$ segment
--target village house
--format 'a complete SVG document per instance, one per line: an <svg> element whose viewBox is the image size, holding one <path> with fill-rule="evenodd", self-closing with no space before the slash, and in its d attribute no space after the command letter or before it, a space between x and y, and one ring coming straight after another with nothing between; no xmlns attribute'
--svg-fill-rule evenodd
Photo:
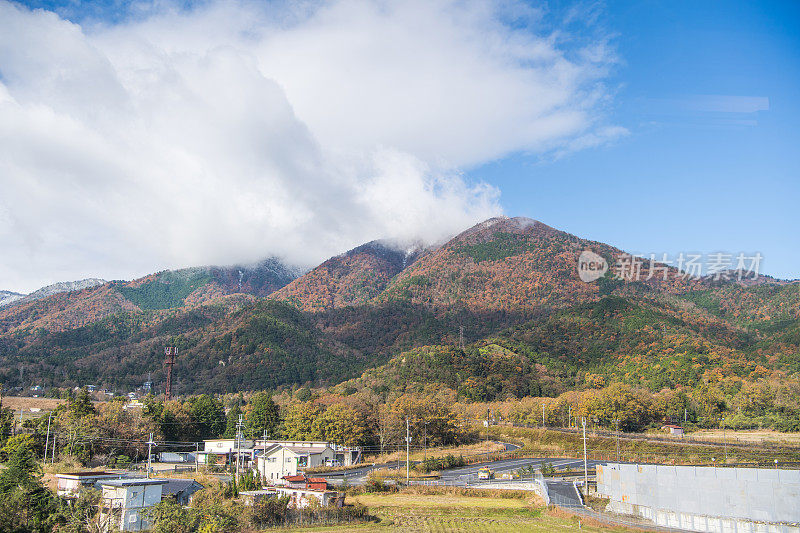
<svg viewBox="0 0 800 533"><path fill-rule="evenodd" d="M320 488L284 486L276 486L274 489L278 497L289 496L289 506L300 509L308 507L314 499L322 506L331 506L342 507L344 503L344 494Z"/></svg>
<svg viewBox="0 0 800 533"><path fill-rule="evenodd" d="M283 483L284 477L297 475L303 468L332 465L335 459L335 451L326 443L293 443L296 445L273 444L261 449L257 448L260 452L256 459L256 468L259 476L264 482L274 484Z"/></svg>
<svg viewBox="0 0 800 533"><path fill-rule="evenodd" d="M57 496L71 499L77 498L80 492L87 489L99 488L98 482L106 480L124 478L123 474L101 471L84 471L80 472L76 472L56 474L57 482Z"/></svg>
<svg viewBox="0 0 800 533"><path fill-rule="evenodd" d="M146 510L161 501L163 488L169 481L160 479L135 478L131 479L100 480L102 495L99 513L100 521L107 531L119 530L124 531L140 531L149 529L151 525L148 520Z"/></svg>
<svg viewBox="0 0 800 533"><path fill-rule="evenodd" d="M235 461L237 450L237 440L233 438L229 439L210 439L204 441L204 449L198 453L198 463L203 464L213 465L216 464L229 464ZM253 448L254 442L252 439L240 439L238 443L238 452L252 460L254 452Z"/></svg>
<svg viewBox="0 0 800 533"><path fill-rule="evenodd" d="M684 427L677 425L665 425L660 428L674 436L684 436Z"/></svg>
<svg viewBox="0 0 800 533"><path fill-rule="evenodd" d="M285 446L304 447L319 447L328 446L333 450L334 456L332 464L338 466L349 466L357 464L361 461L361 455L362 451L361 447L357 447L345 446L325 441L304 441L282 440L256 439L254 442L254 447L256 451L265 449L276 444Z"/></svg>
<svg viewBox="0 0 800 533"><path fill-rule="evenodd" d="M194 494L205 487L193 479L178 479L163 479L167 482L162 489L162 499L171 498L179 505L189 505Z"/></svg>

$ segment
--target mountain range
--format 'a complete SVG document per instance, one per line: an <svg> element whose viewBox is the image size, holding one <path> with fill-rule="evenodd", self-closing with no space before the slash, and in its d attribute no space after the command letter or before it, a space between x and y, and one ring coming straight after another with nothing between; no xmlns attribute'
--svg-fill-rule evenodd
<svg viewBox="0 0 800 533"><path fill-rule="evenodd" d="M747 379L800 372L800 284L762 277L744 282L734 274L694 279L662 264L654 276L646 268L638 280L618 280L609 273L590 284L579 279L577 266L580 253L589 249L611 265L625 252L607 244L586 240L530 219L499 217L480 223L438 246L403 247L388 241L371 241L304 272L273 258L252 266L202 267L156 273L131 282L88 280L34 297L3 292L0 313L0 382L7 387L96 385L119 389L138 387L151 371L156 384L163 382L163 346L178 346L175 392L229 392L305 384L332 385L354 379L376 391L435 383L445 385L478 400L533 394L555 394L584 385L589 376L633 383L656 390L737 376Z"/></svg>

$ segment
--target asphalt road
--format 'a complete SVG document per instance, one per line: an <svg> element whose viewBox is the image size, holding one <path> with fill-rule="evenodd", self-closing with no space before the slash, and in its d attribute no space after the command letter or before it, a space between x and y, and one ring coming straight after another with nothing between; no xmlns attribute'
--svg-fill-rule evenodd
<svg viewBox="0 0 800 533"><path fill-rule="evenodd" d="M449 469L441 471L440 484L454 485L479 484L483 481L477 479L477 473L480 468L487 466L497 475L527 467L531 467L535 470L541 469L544 464L548 463L555 467L578 469L583 466L583 459L524 458L516 458L476 463L467 466ZM398 462L393 462L374 465L368 465L343 471L321 474L320 477L324 477L334 484L342 483L346 479L348 484L359 484L364 483L370 471L382 468L397 468ZM588 465L591 471L601 461L588 461ZM508 443L504 443L507 451L511 451L519 447ZM400 468L403 469L404 463L400 461ZM487 482L497 482L497 480L488 480Z"/></svg>

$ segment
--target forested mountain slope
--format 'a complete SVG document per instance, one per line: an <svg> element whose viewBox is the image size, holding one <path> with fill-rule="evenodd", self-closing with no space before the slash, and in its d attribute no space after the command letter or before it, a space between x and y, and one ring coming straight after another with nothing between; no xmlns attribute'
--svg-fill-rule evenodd
<svg viewBox="0 0 800 533"><path fill-rule="evenodd" d="M249 270L241 267L222 269L200 268L154 274L133 282L115 282L0 310L0 380L6 386L95 384L122 387L138 386L150 370L160 384L163 345L180 346L176 367L179 392L255 389L305 383L334 385L369 370L361 379L377 387L440 383L475 399L525 394L553 394L585 386L587 374L652 388L684 386L735 376L747 380L799 371L800 285L763 278L747 284L732 280L690 279L671 267L662 275L649 276L646 265L640 280L619 280L609 275L590 283L579 280L576 261L583 250L591 250L613 265L623 252L606 244L585 240L529 219L496 218L481 223L437 247L409 251L384 242L371 242L331 259L300 277L278 262L266 262Z"/></svg>

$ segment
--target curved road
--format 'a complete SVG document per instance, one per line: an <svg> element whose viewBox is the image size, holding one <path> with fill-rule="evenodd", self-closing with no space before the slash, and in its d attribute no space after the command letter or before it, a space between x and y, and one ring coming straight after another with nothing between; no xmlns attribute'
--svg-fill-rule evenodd
<svg viewBox="0 0 800 533"><path fill-rule="evenodd" d="M583 459L527 458L513 458L482 462L460 467L442 470L438 484L454 485L479 484L483 481L477 479L477 473L480 468L488 466L491 470L498 474L512 471L527 467L537 470L541 469L544 464L548 463L555 467L580 468L583 464ZM349 484L361 484L365 482L367 476L372 470L399 465L403 467L405 462L394 462L371 465L366 465L342 471L320 474L319 477L324 477L334 484L343 483L345 479ZM505 447L505 451L512 451L520 447L510 443L502 443ZM588 467L592 469L601 461L588 461ZM497 482L497 480L486 480L482 482Z"/></svg>

